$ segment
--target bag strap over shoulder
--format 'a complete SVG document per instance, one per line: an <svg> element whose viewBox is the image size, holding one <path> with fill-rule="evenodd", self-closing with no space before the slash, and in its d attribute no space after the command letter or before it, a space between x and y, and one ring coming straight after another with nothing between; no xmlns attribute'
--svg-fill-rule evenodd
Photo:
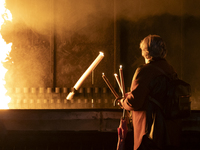
<svg viewBox="0 0 200 150"><path fill-rule="evenodd" d="M149 100L153 102L155 104L162 110L163 110L163 106L159 103L161 102L159 102L155 99L153 97L149 96ZM158 70L163 74L170 79L172 78L164 72L165 71L160 68L152 64L150 65L152 66Z"/></svg>
<svg viewBox="0 0 200 150"><path fill-rule="evenodd" d="M161 110L163 110L163 106L155 99L153 97L149 96L149 100L156 104Z"/></svg>
<svg viewBox="0 0 200 150"><path fill-rule="evenodd" d="M168 75L166 74L164 70L152 64L150 65L152 66L158 70L170 79L173 79Z"/></svg>
<svg viewBox="0 0 200 150"><path fill-rule="evenodd" d="M156 66L152 64L150 64L150 65L158 70L171 80L175 80L178 79L177 73L175 71L174 73L170 75L165 72L164 70L159 67Z"/></svg>

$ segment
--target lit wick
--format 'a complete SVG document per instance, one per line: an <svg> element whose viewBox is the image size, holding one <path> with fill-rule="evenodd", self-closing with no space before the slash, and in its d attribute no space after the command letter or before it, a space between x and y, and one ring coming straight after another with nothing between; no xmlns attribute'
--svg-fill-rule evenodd
<svg viewBox="0 0 200 150"><path fill-rule="evenodd" d="M105 73L102 73L102 77L111 91L115 97L115 98L119 98L118 94L116 92L112 86L107 78L104 74Z"/></svg>

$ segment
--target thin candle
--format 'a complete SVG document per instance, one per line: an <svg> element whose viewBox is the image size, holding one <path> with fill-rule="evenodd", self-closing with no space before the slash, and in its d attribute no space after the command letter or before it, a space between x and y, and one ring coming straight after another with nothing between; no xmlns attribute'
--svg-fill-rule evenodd
<svg viewBox="0 0 200 150"><path fill-rule="evenodd" d="M104 74L105 73L102 73L102 77L111 91L115 97L116 98L120 97L118 95L112 86L107 78Z"/></svg>
<svg viewBox="0 0 200 150"><path fill-rule="evenodd" d="M122 90L123 91L122 95L125 99L125 90L124 79L123 74L122 65L120 65L119 74L120 72L120 78ZM123 114L122 119L125 119L126 110L124 108L123 110Z"/></svg>
<svg viewBox="0 0 200 150"><path fill-rule="evenodd" d="M123 72L122 65L120 65L120 67L119 71L121 84L122 90L122 94L124 98L125 96L125 88L124 81Z"/></svg>
<svg viewBox="0 0 200 150"><path fill-rule="evenodd" d="M120 80L117 74L115 73L114 75L120 89L123 94L123 91L121 85Z"/></svg>

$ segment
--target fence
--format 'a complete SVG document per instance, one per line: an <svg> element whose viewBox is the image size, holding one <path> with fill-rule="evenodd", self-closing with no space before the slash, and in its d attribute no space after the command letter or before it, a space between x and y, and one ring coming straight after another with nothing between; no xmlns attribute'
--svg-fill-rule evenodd
<svg viewBox="0 0 200 150"><path fill-rule="evenodd" d="M25 88L9 88L7 92L7 95L12 98L9 104L8 103L9 109L119 109L119 106L114 106L113 103L115 98L108 88L104 87L94 87L80 88L74 96L72 100L67 100L66 98L69 92L71 92L71 88L64 87L62 88L57 87L55 88L49 88L51 87L46 88L42 87L37 88L31 87L33 88L29 88L23 87ZM119 88L115 90L119 92L119 96L120 94Z"/></svg>

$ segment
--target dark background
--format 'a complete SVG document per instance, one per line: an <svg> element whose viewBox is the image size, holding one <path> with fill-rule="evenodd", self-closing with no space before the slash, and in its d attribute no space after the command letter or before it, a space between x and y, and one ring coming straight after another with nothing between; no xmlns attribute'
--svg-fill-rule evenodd
<svg viewBox="0 0 200 150"><path fill-rule="evenodd" d="M136 68L140 65L144 63L139 47L140 41L146 36L150 34L159 34L166 42L168 52L167 59L174 67L180 77L192 85L192 109L200 109L199 103L200 83L199 79L200 71L199 66L200 46L199 42L200 26L200 2L196 0L126 0L122 1L118 0L75 0L15 0L6 0L6 7L11 11L13 19L12 22L7 21L2 27L1 34L7 43L13 43L11 52L7 62L3 64L8 70L6 77L6 88L25 87L73 87L75 83L98 55L100 51L104 52L104 58L94 71L94 85L92 85L92 77L91 75L83 82L82 87L102 87L106 86L101 77L103 71L110 81L115 87L117 86L113 74L118 72L119 65L123 65L126 87L130 86L131 80Z"/></svg>

